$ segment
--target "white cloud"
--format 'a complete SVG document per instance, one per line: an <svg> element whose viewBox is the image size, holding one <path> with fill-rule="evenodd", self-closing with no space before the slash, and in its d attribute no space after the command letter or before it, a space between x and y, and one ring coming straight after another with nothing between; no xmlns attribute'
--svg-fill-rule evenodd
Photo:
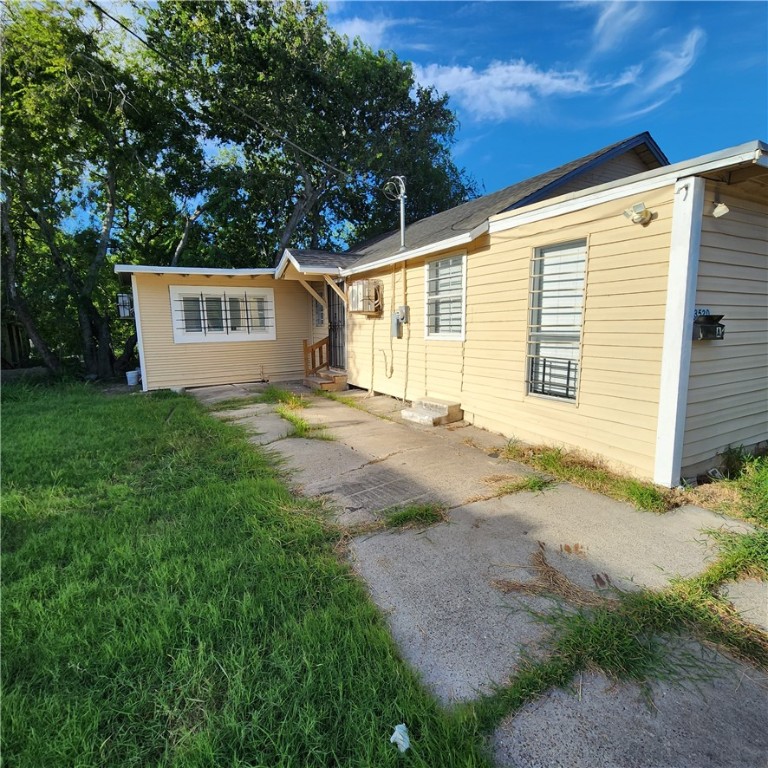
<svg viewBox="0 0 768 768"><path fill-rule="evenodd" d="M653 94L684 76L692 67L705 40L706 36L703 30L697 27L690 32L677 50L667 49L658 50L650 64L648 77L644 82L642 88L644 95Z"/></svg>
<svg viewBox="0 0 768 768"><path fill-rule="evenodd" d="M592 33L595 53L601 53L615 49L627 35L636 31L637 26L647 14L647 5L635 2L625 2L621 0L612 0L612 2L601 2L593 4L600 9L600 11Z"/></svg>
<svg viewBox="0 0 768 768"><path fill-rule="evenodd" d="M522 119L551 106L551 102L564 99L579 100L580 108L604 114L607 106L611 113L607 120L624 120L629 115L636 117L653 111L681 91L683 76L694 66L705 40L704 31L697 27L692 30L677 44L658 49L645 61L625 67L621 72L599 76L587 67L563 69L544 69L526 60L494 61L483 69L468 66L430 64L425 66L414 65L416 80L423 85L433 85L439 92L451 95L454 106L479 122L499 122L511 119ZM609 97L609 102L604 99L600 111L597 107L601 97ZM591 107L582 106L587 99L591 99Z"/></svg>
<svg viewBox="0 0 768 768"><path fill-rule="evenodd" d="M388 30L396 24L394 20L381 17L374 19L364 19L360 17L353 17L333 22L336 31L352 40L359 37L368 45L375 50L384 47L384 43Z"/></svg>
<svg viewBox="0 0 768 768"><path fill-rule="evenodd" d="M572 97L615 86L613 82L601 83L593 81L587 73L579 70L544 70L521 59L507 62L494 61L482 71L469 66L445 66L432 64L425 67L415 66L414 70L417 80L425 85L434 85L439 92L447 93L477 120L501 121L520 116L531 111L545 97Z"/></svg>

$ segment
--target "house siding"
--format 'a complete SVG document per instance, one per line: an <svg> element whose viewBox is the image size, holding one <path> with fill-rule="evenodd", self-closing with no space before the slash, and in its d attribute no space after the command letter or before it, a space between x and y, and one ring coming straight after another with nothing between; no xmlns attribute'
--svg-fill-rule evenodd
<svg viewBox="0 0 768 768"><path fill-rule="evenodd" d="M561 195L620 179L624 179L633 175L647 171L648 167L635 150L633 150L601 163L572 179L557 187L556 195Z"/></svg>
<svg viewBox="0 0 768 768"><path fill-rule="evenodd" d="M715 457L729 446L752 446L768 438L768 203L743 194L737 186L721 186L719 198L728 205L730 212L719 220L711 215L715 202L715 188L710 182L706 191L696 297L696 309L710 309L712 314L724 314L725 338L717 341L696 341L692 346L682 463L684 475L707 468L716 463Z"/></svg>
<svg viewBox="0 0 768 768"><path fill-rule="evenodd" d="M266 378L272 381L296 379L303 376L302 340L312 338L313 326L309 294L297 283L275 281L269 276L249 278L167 274L162 275L136 273L134 278L140 306L142 333L142 351L145 376L144 388L152 390L175 387L190 387L229 383L241 383ZM188 343L174 343L169 289L170 285L179 285L242 288L267 287L274 290L276 337L274 341L255 341Z"/></svg>
<svg viewBox="0 0 768 768"><path fill-rule="evenodd" d="M625 198L487 236L475 242L466 259L466 331L464 341L424 340L424 259L363 275L384 280L385 308L382 318L373 319L351 314L348 331L350 383L409 400L428 395L460 402L468 422L526 441L561 445L593 453L639 476L651 477L653 468L672 209L672 186L644 194L643 200L658 216L646 229L632 224L621 214L635 199ZM525 387L530 260L536 248L578 240L587 240L587 269L581 355L581 379L576 403L527 395ZM390 338L390 313L401 304L409 304L411 320L400 340Z"/></svg>

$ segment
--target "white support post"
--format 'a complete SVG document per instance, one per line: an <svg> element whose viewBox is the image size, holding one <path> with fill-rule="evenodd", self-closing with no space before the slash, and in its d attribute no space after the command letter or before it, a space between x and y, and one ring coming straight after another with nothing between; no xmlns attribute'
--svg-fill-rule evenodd
<svg viewBox="0 0 768 768"><path fill-rule="evenodd" d="M148 391L148 385L146 371L146 365L143 342L139 296L135 274L131 274L131 278L134 312L134 319L137 336L137 343L140 366L142 391ZM171 321L173 324L173 310L171 307Z"/></svg>
<svg viewBox="0 0 768 768"><path fill-rule="evenodd" d="M673 210L661 369L661 377L654 471L654 482L671 488L679 483L680 477L687 405L693 322L700 246L705 183L702 177L686 177L676 182Z"/></svg>

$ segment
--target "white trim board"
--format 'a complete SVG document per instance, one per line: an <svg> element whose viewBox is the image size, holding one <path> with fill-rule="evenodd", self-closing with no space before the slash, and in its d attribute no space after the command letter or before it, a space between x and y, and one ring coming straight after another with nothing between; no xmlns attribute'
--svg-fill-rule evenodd
<svg viewBox="0 0 768 768"><path fill-rule="evenodd" d="M118 264L114 266L114 273L126 273L135 274L139 273L152 274L188 275L233 276L274 276L275 270L271 268L239 269L221 268L177 267L149 266Z"/></svg>
<svg viewBox="0 0 768 768"><path fill-rule="evenodd" d="M134 316L134 320L137 337L137 344L140 366L142 391L147 392L148 388L142 331L139 295L135 276L131 275L131 281L133 298Z"/></svg>
<svg viewBox="0 0 768 768"><path fill-rule="evenodd" d="M679 484L685 426L691 353L693 315L695 301L705 188L705 180L700 177L688 177L678 181L675 186L663 341L654 471L654 483L668 487Z"/></svg>

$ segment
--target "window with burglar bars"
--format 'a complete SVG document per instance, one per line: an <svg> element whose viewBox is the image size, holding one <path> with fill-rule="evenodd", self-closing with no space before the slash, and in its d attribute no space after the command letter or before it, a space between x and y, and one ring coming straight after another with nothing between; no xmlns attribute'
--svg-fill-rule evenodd
<svg viewBox="0 0 768 768"><path fill-rule="evenodd" d="M585 279L586 241L582 241L538 249L533 257L528 340L528 393L571 400L575 400L577 395Z"/></svg>
<svg viewBox="0 0 768 768"><path fill-rule="evenodd" d="M274 308L274 294L272 288L240 288L228 289L213 287L185 286L170 286L170 292L174 338L175 343L240 341L253 340L272 340L276 339Z"/></svg>
<svg viewBox="0 0 768 768"><path fill-rule="evenodd" d="M465 258L463 254L429 262L425 266L426 295L425 299L426 311L426 338L462 339L464 334L464 278Z"/></svg>

